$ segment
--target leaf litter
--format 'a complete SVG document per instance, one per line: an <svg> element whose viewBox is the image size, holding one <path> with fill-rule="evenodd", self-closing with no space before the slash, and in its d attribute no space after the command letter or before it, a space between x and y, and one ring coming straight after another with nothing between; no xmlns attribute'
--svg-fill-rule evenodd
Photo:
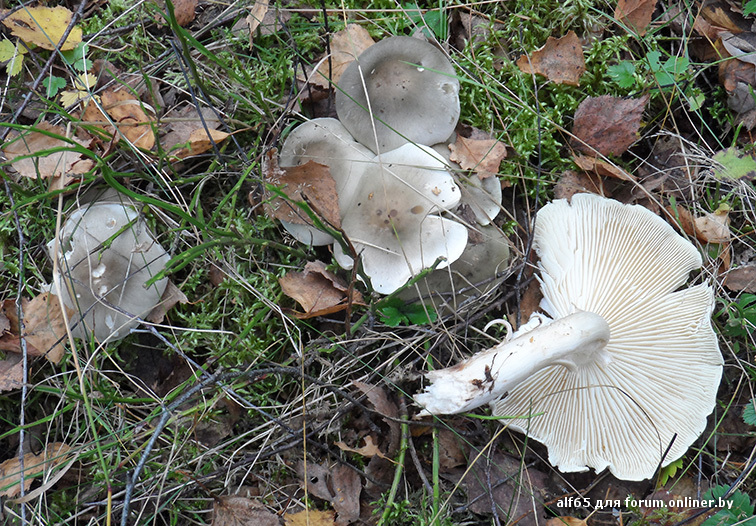
<svg viewBox="0 0 756 526"><path fill-rule="evenodd" d="M304 319L322 316L345 310L352 304L365 305L361 293L350 287L338 276L326 268L326 264L321 261L311 261L306 264L303 272L288 272L278 280L284 293L298 302L303 307L303 312L293 312L297 318Z"/></svg>
<svg viewBox="0 0 756 526"><path fill-rule="evenodd" d="M523 73L540 75L557 84L565 84L579 87L580 78L586 71L584 56L580 40L574 31L569 31L566 35L560 38L548 37L546 44L541 48L530 55L523 55L518 59L516 64Z"/></svg>

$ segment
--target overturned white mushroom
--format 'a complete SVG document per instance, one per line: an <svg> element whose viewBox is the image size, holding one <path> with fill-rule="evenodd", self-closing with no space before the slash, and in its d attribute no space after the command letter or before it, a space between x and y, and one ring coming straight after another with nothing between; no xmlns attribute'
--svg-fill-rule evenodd
<svg viewBox="0 0 756 526"><path fill-rule="evenodd" d="M409 279L441 258L440 269L456 260L463 253L467 240L467 228L460 223L442 217L437 214L456 206L460 198L460 191L444 164L430 148L408 144L374 158L373 163L366 165L350 202L342 204L342 227L360 256L364 272L369 276L374 290L386 295L400 288ZM343 268L352 268L353 259L337 244L334 248L334 257Z"/></svg>
<svg viewBox="0 0 756 526"><path fill-rule="evenodd" d="M453 413L466 411L490 402L495 415L515 417L504 422L548 446L550 462L563 471L584 471L589 467L600 471L608 467L617 478L639 480L651 477L659 465L667 465L681 456L705 428L707 417L714 407L723 361L710 320L714 301L712 288L704 283L684 288L690 272L702 266L701 257L695 247L649 210L586 194L577 194L570 201L557 200L538 212L534 235L544 298L540 306L548 316L536 317L510 339L451 368L427 373L432 383L414 399L429 413Z"/></svg>
<svg viewBox="0 0 756 526"><path fill-rule="evenodd" d="M338 120L330 118L321 118L308 121L295 128L286 139L281 149L279 157L279 166L284 168L302 165L312 161L328 166L332 177L336 183L336 189L340 202L347 202L357 187L354 180L359 176L364 162L372 162L374 155L369 149L355 141L348 131ZM315 246L333 243L333 237L309 225L297 224L282 220L281 223L292 236L300 242Z"/></svg>
<svg viewBox="0 0 756 526"><path fill-rule="evenodd" d="M57 273L54 277L53 293L60 293L63 303L78 314L70 321L74 337L84 338L90 333L101 342L123 338L138 322L138 318L145 316L159 303L168 280L164 277L147 287L145 283L165 268L169 255L154 239L145 222L131 206L118 203L95 203L81 206L70 214L61 229L59 242L49 241L48 247L51 257L58 260Z"/></svg>
<svg viewBox="0 0 756 526"><path fill-rule="evenodd" d="M339 80L336 96L336 107L339 118L344 125L358 141L377 153L395 149L409 142L431 146L446 139L454 130L460 114L459 93L459 83L452 65L443 53L426 41L409 37L397 36L385 39L371 46L349 65Z"/></svg>

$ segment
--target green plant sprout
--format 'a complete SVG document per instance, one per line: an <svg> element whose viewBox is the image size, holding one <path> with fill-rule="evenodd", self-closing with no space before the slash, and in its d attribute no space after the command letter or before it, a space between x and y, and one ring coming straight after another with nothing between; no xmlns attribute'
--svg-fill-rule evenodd
<svg viewBox="0 0 756 526"><path fill-rule="evenodd" d="M435 310L431 307L419 303L405 304L399 297L393 297L384 302L382 306L378 308L378 313L383 323L390 327L396 327L403 324L410 325L424 325L432 323L436 321L438 316Z"/></svg>

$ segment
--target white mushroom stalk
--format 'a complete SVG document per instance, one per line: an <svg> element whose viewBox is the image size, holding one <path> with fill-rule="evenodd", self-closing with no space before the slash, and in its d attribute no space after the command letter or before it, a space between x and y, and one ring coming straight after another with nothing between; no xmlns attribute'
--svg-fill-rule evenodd
<svg viewBox="0 0 756 526"><path fill-rule="evenodd" d="M504 423L549 446L549 461L563 471L609 470L620 479L641 480L652 476L657 468L680 458L705 428L707 417L714 407L723 361L710 320L714 301L712 288L705 283L685 288L689 273L703 264L696 248L649 210L587 194L577 194L570 203L560 199L542 208L537 217L533 243L538 255L543 297L541 307L549 317L540 328L529 322L514 337L451 368L428 373L431 385L414 398L426 413L458 413L490 402L494 415L511 417Z"/></svg>

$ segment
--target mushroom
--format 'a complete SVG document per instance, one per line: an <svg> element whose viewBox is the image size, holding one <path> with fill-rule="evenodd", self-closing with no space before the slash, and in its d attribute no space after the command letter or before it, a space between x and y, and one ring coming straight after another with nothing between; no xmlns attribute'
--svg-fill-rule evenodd
<svg viewBox="0 0 756 526"><path fill-rule="evenodd" d="M165 277L147 286L147 282L165 268L169 255L155 240L144 221L132 207L122 203L110 202L104 203L96 202L82 206L70 214L61 228L59 243L54 239L47 244L51 258L58 258L57 272L54 277L53 293L59 293L66 307L81 313L81 319L72 322L72 332L75 337L83 338L90 333L101 342L121 339L139 323L139 318L147 314L159 303L168 281Z"/></svg>
<svg viewBox="0 0 756 526"><path fill-rule="evenodd" d="M451 135L460 115L459 92L459 83L452 65L442 52L426 41L411 37L397 36L385 39L371 46L349 65L340 78L336 95L336 109L339 118L355 139L377 153L393 150L409 142L426 145L439 143Z"/></svg>
<svg viewBox="0 0 756 526"><path fill-rule="evenodd" d="M369 149L355 141L348 131L336 118L319 118L305 122L293 130L286 139L279 155L279 167L293 167L312 161L328 166L335 183L340 202L349 201L351 192L358 186L353 182L364 162L372 162L374 155ZM309 225L298 224L281 220L282 225L298 241L314 246L325 245L335 242L332 236Z"/></svg>
<svg viewBox="0 0 756 526"><path fill-rule="evenodd" d="M384 294L392 293L406 283L412 276L433 265L441 257L440 269L459 258L467 244L467 228L456 221L441 217L438 213L453 207L459 202L460 192L451 175L445 169L445 164L430 147L407 144L399 148L375 157L373 163L365 165L361 178L356 182L357 188L349 203L342 203L342 227L361 259L364 272L370 278L373 289ZM353 259L337 243L334 247L335 260L345 269L353 268Z"/></svg>
<svg viewBox="0 0 756 526"><path fill-rule="evenodd" d="M445 307L449 312L457 313L464 302L475 297L480 297L500 284L504 278L503 273L508 268L510 260L510 242L502 230L493 225L477 227L462 255L445 269L435 270L411 287L400 293L400 297L408 301L419 299L426 301L432 299L437 309Z"/></svg>
<svg viewBox="0 0 756 526"><path fill-rule="evenodd" d="M577 194L570 201L557 200L538 211L533 242L538 255L543 299L540 306L548 316L536 315L510 339L451 368L427 373L432 384L414 398L429 413L459 413L491 402L494 415L512 417L505 423L548 446L550 462L563 471L585 471L590 467L600 471L607 467L618 479L641 480L651 477L659 465L667 465L681 456L705 428L707 417L714 407L723 361L710 319L714 301L712 288L706 282L685 288L689 273L703 265L697 249L660 218L639 205L626 205L593 195Z"/></svg>

